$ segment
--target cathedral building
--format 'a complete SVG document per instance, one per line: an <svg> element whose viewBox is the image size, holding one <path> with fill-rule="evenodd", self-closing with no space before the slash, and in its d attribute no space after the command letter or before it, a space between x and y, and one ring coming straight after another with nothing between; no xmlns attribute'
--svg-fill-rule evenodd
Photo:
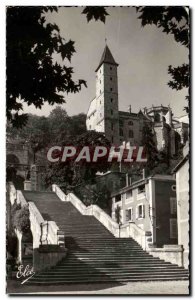
<svg viewBox="0 0 195 300"><path fill-rule="evenodd" d="M98 132L103 132L108 140L114 145L127 144L131 146L141 145L143 137L143 127L147 124L152 128L156 144L158 150L163 150L171 156L177 155L178 145L179 143L184 144L188 137L188 124L183 122L178 119L174 119L170 106L166 107L161 105L159 106L153 106L150 108L145 108L136 113L132 112L130 104L128 111L119 111L118 94L118 77L117 72L118 64L115 60L108 46L106 45L99 64L96 70L96 96L91 102L87 114L86 125L88 130L94 130Z"/></svg>

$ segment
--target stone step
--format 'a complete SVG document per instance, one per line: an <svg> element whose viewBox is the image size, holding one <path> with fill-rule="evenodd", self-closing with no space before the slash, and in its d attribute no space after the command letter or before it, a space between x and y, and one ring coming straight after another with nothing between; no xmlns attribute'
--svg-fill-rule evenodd
<svg viewBox="0 0 195 300"><path fill-rule="evenodd" d="M65 234L65 245L68 249L68 256L49 270L35 274L26 284L41 284L46 285L61 284L84 283L123 282L127 282L159 280L188 280L188 272L182 268L159 259L153 257L142 249L137 242L130 238L115 238L95 217L82 215L70 202L61 202L55 193L33 192L26 192L24 194L28 201L33 201L39 210L51 220L55 221L61 232ZM61 235L60 242L64 241Z"/></svg>
<svg viewBox="0 0 195 300"><path fill-rule="evenodd" d="M45 280L41 280L34 277L33 277L30 282L30 279L27 284L43 285L47 285L51 284L53 285L70 284L75 283L73 284L83 283L87 284L88 283L94 283L113 282L111 283L118 282L134 282L141 281L139 282L146 281L166 281L189 280L188 276L179 276L181 277L175 276L157 276L159 275L151 277L143 278L145 277L139 278L141 277L127 278L104 278L101 276L94 278L95 277L85 278L76 278L72 279L68 278L62 279L51 279L45 278Z"/></svg>

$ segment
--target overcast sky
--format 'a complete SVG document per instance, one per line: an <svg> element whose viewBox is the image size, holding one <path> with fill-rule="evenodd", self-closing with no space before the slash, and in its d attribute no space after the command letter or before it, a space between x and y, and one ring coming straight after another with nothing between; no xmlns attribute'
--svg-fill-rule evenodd
<svg viewBox="0 0 195 300"><path fill-rule="evenodd" d="M153 104L158 105L162 104L166 106L170 104L173 110L174 115L178 117L185 114L182 108L186 105L185 96L188 91L184 90L177 92L166 86L169 79L167 69L169 65L177 66L188 61L188 52L185 47L175 42L173 36L164 34L155 26L151 26L141 27L141 21L137 19L138 15L133 7L112 7L107 9L109 16L107 16L106 23L91 21L88 24L85 15L80 14L84 8L59 8L58 13L52 13L47 16L47 20L58 25L62 36L67 40L72 39L75 43L76 53L74 53L71 63L74 69L74 79L86 79L88 87L83 87L82 91L76 94L65 95L67 103L62 105L67 111L69 115L87 112L90 101L95 95L95 70L99 62L105 46L105 38L116 62L119 63L118 72L119 96L119 109L126 111L131 103L132 108L132 112L138 112L140 108L149 107ZM40 115L48 115L55 106L50 106L45 104L40 111L32 106L29 107L25 105L25 112L28 112Z"/></svg>

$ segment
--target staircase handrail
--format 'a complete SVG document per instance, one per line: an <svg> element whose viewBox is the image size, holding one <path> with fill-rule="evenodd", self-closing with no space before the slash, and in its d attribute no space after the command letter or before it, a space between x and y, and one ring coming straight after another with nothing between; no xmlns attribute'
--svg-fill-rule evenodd
<svg viewBox="0 0 195 300"><path fill-rule="evenodd" d="M92 205L93 209L93 212L97 211L98 212L110 223L117 229L119 229L119 224L115 221L102 209L97 205L95 204L96 205Z"/></svg>
<svg viewBox="0 0 195 300"><path fill-rule="evenodd" d="M16 190L14 185L12 184L14 183L9 183L9 198L12 205L14 204L15 200L22 206L28 205L29 208L30 220L31 229L32 233L36 235L36 245L39 246L38 243L41 244L52 244L57 245L61 244L62 246L62 240L60 243L58 233L59 232L59 228L55 222L54 221L50 221L44 220L43 216L42 215L38 209L35 203L31 201L27 202L21 190ZM64 243L63 246L65 246ZM61 235L62 237L62 232Z"/></svg>
<svg viewBox="0 0 195 300"><path fill-rule="evenodd" d="M130 237L132 237L145 251L147 248L146 233L143 229L138 226L133 222L130 221L129 224L129 233Z"/></svg>
<svg viewBox="0 0 195 300"><path fill-rule="evenodd" d="M116 236L118 237L119 235L119 225L104 211L98 206L96 205L91 205L87 207L74 193L70 193L66 195L65 194L60 188L60 187L53 183L52 188L52 189L61 200L62 201L69 201L78 209L81 214L86 215L92 215L98 220L110 231Z"/></svg>

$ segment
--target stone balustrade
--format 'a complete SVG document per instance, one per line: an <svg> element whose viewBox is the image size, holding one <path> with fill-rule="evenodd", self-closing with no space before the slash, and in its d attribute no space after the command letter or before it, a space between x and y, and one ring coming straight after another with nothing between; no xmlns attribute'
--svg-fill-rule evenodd
<svg viewBox="0 0 195 300"><path fill-rule="evenodd" d="M176 264L181 267L183 267L184 266L183 261L183 246L179 245L164 245L162 248L152 247L149 248L148 251L153 257L157 257L167 262L174 263L172 264Z"/></svg>
<svg viewBox="0 0 195 300"><path fill-rule="evenodd" d="M15 201L22 206L28 205L29 209L30 217L30 224L33 237L33 248L35 248L39 247L39 245L45 244L60 245L65 247L65 243L62 244L62 241L65 240L62 236L63 235L62 231L59 236L59 228L55 222L54 221L50 221L44 220L44 219L39 211L36 206L34 202L27 202L21 190L16 190L13 184L14 183L9 183L9 198L12 205L13 205Z"/></svg>
<svg viewBox="0 0 195 300"><path fill-rule="evenodd" d="M67 194L69 195L65 195L61 189L56 185L52 185L52 189L56 194L62 201L70 201L78 210L81 214L86 215L92 215L104 225L115 237L119 237L119 225L107 214L99 207L96 205L85 206L81 200L75 195L72 193Z"/></svg>

